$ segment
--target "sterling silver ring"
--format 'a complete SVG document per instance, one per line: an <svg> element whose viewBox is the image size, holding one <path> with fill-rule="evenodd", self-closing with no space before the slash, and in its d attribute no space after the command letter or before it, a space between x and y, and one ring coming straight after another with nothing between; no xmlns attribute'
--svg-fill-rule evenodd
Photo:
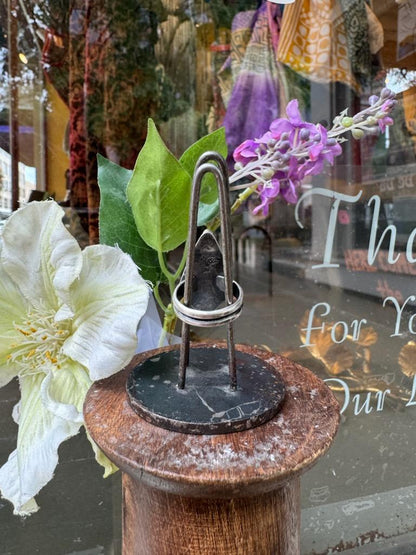
<svg viewBox="0 0 416 555"><path fill-rule="evenodd" d="M237 282L233 280L233 297L235 300L232 304L213 310L200 310L184 305L179 299L183 299L185 282L183 280L175 289L172 298L173 307L179 319L188 324L203 327L211 327L224 324L237 318L240 314L243 302L243 290Z"/></svg>

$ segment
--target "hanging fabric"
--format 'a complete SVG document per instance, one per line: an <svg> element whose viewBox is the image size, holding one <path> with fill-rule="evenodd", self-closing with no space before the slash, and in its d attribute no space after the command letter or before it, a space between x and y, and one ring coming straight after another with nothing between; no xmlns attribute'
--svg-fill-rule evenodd
<svg viewBox="0 0 416 555"><path fill-rule="evenodd" d="M347 46L352 72L356 79L363 85L367 83L371 75L371 56L369 38L369 28L365 0L339 0L343 17L347 41Z"/></svg>
<svg viewBox="0 0 416 555"><path fill-rule="evenodd" d="M280 10L278 6L264 1L258 10L236 14L232 28L232 49L231 62L234 84L224 120L228 147L230 153L242 142L246 139L261 136L268 128L271 121L280 115L280 100L282 76L276 60L276 50L279 39L280 25ZM247 44L248 35L250 38Z"/></svg>
<svg viewBox="0 0 416 555"><path fill-rule="evenodd" d="M99 189L97 182L97 153L104 154L113 161L129 168L133 167L137 155L145 140L147 117L152 116L157 120L162 108L166 114L166 107L176 91L166 92L159 76L159 69L153 48L158 40L157 25L167 14L160 1L148 0L138 3L134 0L66 0L39 5L31 0L26 8L41 31L46 29L42 53L42 61L45 74L69 109L68 138L70 206L79 213L83 225L88 231L91 243L98 242Z"/></svg>
<svg viewBox="0 0 416 555"><path fill-rule="evenodd" d="M359 81L354 74L351 64L351 54L348 33L352 26L351 20L347 28L343 11L340 3L336 0L298 0L293 4L285 6L277 56L278 60L303 76L320 83L338 82L343 83L357 91L360 89ZM354 42L354 49L355 57L358 57L357 46Z"/></svg>

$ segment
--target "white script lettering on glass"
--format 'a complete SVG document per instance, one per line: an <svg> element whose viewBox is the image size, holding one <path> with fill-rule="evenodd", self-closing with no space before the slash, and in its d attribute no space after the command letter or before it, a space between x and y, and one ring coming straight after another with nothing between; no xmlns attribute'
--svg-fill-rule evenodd
<svg viewBox="0 0 416 555"><path fill-rule="evenodd" d="M310 309L306 326L301 331L305 332L304 340L300 347L314 347L318 336L329 330L331 341L335 344L343 343L346 339L356 342L360 340L361 327L368 323L365 318L348 321L340 320L334 323L325 320L330 314L332 309L330 304L326 302L318 302ZM368 240L367 259L368 265L373 266L384 242L388 243L388 250L385 259L387 264L395 265L401 257L405 256L408 263L412 264L416 262L416 257L413 253L414 242L416 237L416 226L410 233L407 240L405 253L396 252L397 227L393 224L386 226L377 240L381 202L380 196L374 195L366 202L372 209L371 225ZM339 210L342 203L351 204L357 203L363 194L362 190L355 195L348 195L321 188L315 188L304 193L299 199L295 208L295 218L298 225L303 228L299 215L299 208L305 200L314 197L317 201L324 198L332 200L330 209L322 263L313 265L313 269L337 268L341 265L332 261L333 249ZM374 392L358 393L352 396L347 382L340 378L329 378L324 380L329 386L343 393L342 414L351 405L354 416L382 411L384 407L386 396L391 392L390 388ZM408 305L416 304L416 295L409 295L401 305L395 296L386 296L383 301L383 308L387 306L392 307L395 311L394 327L390 337L397 337L408 333L416 335L416 313L410 314L405 310ZM410 395L405 407L416 406L416 376L414 376Z"/></svg>
<svg viewBox="0 0 416 555"><path fill-rule="evenodd" d="M386 396L391 393L391 389L380 390L376 392L372 392L357 394L351 397L350 389L347 383L343 380L339 378L328 378L323 380L330 387L334 387L337 391L341 391L343 395L343 402L340 411L342 415L351 404L353 409L353 414L356 416L360 414L369 414L374 411L379 412L383 410ZM416 406L416 375L413 379L412 390L405 407Z"/></svg>
<svg viewBox="0 0 416 555"><path fill-rule="evenodd" d="M332 254L338 214L341 202L348 204L353 204L357 202L363 194L361 189L357 195L348 195L329 190L322 188L314 188L304 193L299 199L295 208L295 218L299 227L304 227L299 217L299 209L302 203L309 197L321 197L328 198L333 200L330 212L322 264L313 265L312 268L336 268L341 266L337 263L332 262ZM379 220L381 201L379 195L373 195L368 201L368 207L373 206L373 211L369 238L367 259L370 266L374 264L384 239L389 240L389 244L387 260L388 264L395 264L404 253L399 253L395 252L397 229L395 225L391 224L386 227L377 242L377 233L379 225ZM413 246L416 235L416 227L411 232L407 240L405 256L409 263L416 263L416 258L413 254Z"/></svg>
<svg viewBox="0 0 416 555"><path fill-rule="evenodd" d="M386 395L392 391L389 389L375 392L369 392L365 394L356 394L351 398L349 386L345 381L339 378L329 378L324 380L331 388L331 384L337 388L341 387L342 392L344 396L344 401L340 410L341 414L346 410L352 402L354 415L359 415L360 413L367 414L371 413L374 410L378 412L383 410Z"/></svg>
<svg viewBox="0 0 416 555"><path fill-rule="evenodd" d="M416 299L415 295L410 295L403 303L401 307L398 301L395 297L391 296L386 297L383 302L383 306L384 308L387 302L391 302L396 310L396 316L394 333L391 334L391 337L400 336L404 334L401 330L402 318L402 314L404 309L409 302L414 302ZM413 325L416 314L414 313L409 317L407 322L408 330L411 334L416 334L416 330Z"/></svg>
<svg viewBox="0 0 416 555"><path fill-rule="evenodd" d="M410 295L406 299L401 306L395 297L391 296L385 298L383 302L383 308L388 303L392 303L396 312L396 316L394 326L394 330L390 337L402 336L405 332L416 336L416 312L410 315L406 312L403 316L403 312L409 302L413 304L416 300L416 296ZM308 321L306 327L301 329L305 334L305 341L300 347L312 347L316 344L311 342L311 337L316 336L313 332L325 333L327 324L320 319L330 314L331 310L330 304L326 302L318 302L312 306L309 312ZM337 344L342 343L347 339L354 341L359 341L362 324L367 324L367 319L355 319L350 322L339 320L338 322L329 324L331 328L330 335L332 342ZM406 326L407 322L407 329L403 330Z"/></svg>
<svg viewBox="0 0 416 555"><path fill-rule="evenodd" d="M357 341L360 336L361 326L367 323L367 319L356 319L349 323L341 320L332 325L330 334L332 342L338 344L343 342L347 338ZM331 308L329 304L325 302L318 302L313 306L309 312L307 327L301 330L306 332L305 342L299 347L311 347L315 344L310 342L312 332L320 329L320 333L324 333L326 325L324 321L318 325L313 325L314 319L318 308L323 307L323 311L318 315L321 317L329 315ZM351 328L351 334L349 332Z"/></svg>

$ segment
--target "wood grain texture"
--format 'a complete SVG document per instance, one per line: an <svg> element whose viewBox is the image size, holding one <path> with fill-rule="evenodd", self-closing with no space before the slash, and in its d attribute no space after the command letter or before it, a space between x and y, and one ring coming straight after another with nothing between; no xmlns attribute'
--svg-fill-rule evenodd
<svg viewBox="0 0 416 555"><path fill-rule="evenodd" d="M170 493L187 496L220 498L254 495L270 491L305 471L329 448L337 429L339 421L339 405L329 388L310 371L278 355L239 345L235 349L255 354L279 370L286 384L286 397L281 410L275 418L259 427L240 432L220 435L190 435L169 431L152 425L137 416L128 403L125 386L128 374L137 363L150 356L154 356L157 350L137 355L126 369L112 377L93 384L87 396L84 408L86 426L93 439L113 462L126 473L143 483ZM194 344L193 348L203 348L205 344ZM173 349L178 347L168 347L161 350Z"/></svg>
<svg viewBox="0 0 416 555"><path fill-rule="evenodd" d="M277 489L263 495L230 499L215 499L184 497L151 488L125 474L123 474L123 555L200 555L298 555L300 550L299 526L300 516L300 478L296 478Z"/></svg>
<svg viewBox="0 0 416 555"><path fill-rule="evenodd" d="M237 346L235 351L248 352L266 361L280 372L286 384L285 401L278 415L263 425L244 431L218 435L193 435L170 431L150 424L138 416L128 404L126 385L127 376L139 362L160 352L178 347L170 347L137 355L123 372L94 384L88 393L84 407L85 422L91 436L106 454L123 472L123 555L299 555L300 505L300 474L312 465L330 446L339 424L339 406L329 388L310 371L280 356L244 346ZM207 344L195 344L193 348L204 348Z"/></svg>

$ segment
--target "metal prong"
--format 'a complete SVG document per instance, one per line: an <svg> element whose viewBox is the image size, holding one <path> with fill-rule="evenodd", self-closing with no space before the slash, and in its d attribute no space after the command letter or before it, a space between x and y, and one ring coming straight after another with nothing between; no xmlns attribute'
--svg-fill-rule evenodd
<svg viewBox="0 0 416 555"><path fill-rule="evenodd" d="M229 321L228 325L227 334L228 354L229 364L229 368L230 388L233 390L237 389L237 376L235 355L234 332L233 327L233 323Z"/></svg>
<svg viewBox="0 0 416 555"><path fill-rule="evenodd" d="M189 346L190 338L189 340L190 330L190 326L183 321L182 328L182 339L180 351L179 373L178 378L178 389L184 389L185 385L186 377L186 370L189 364Z"/></svg>
<svg viewBox="0 0 416 555"><path fill-rule="evenodd" d="M225 304L229 306L234 304L232 270L231 260L232 252L229 194L227 170L225 161L217 152L207 152L201 156L196 165L194 174L190 207L189 230L187 244L187 258L185 274L185 282L183 286L183 300L178 302L186 307L190 306L192 294L192 282L194 278L195 246L196 241L198 208L202 180L206 173L212 173L216 180L219 192L221 225L221 243L222 251ZM182 337L178 381L178 388L184 389L186 380L186 370L189 363L189 324L184 322L182 328ZM231 389L237 389L237 381L235 351L232 322L227 320L227 335L229 362L229 376ZM202 325L209 325L209 316ZM177 310L177 315L181 319L181 311ZM241 307L242 294L238 300ZM240 314L237 308L236 314Z"/></svg>

